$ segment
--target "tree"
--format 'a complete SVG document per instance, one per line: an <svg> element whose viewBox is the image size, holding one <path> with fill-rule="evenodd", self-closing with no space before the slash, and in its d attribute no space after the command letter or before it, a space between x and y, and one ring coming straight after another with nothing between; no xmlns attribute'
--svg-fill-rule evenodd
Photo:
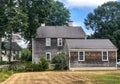
<svg viewBox="0 0 120 84"><path fill-rule="evenodd" d="M27 16L17 5L17 1L15 0L7 0L5 6L5 10L6 24L6 30L7 28L6 33L8 34L6 34L8 38L8 40L10 44L9 57L8 55L9 64L11 61L11 56L12 52L11 54L12 45L11 47L12 43L12 34L16 32L21 32L21 34L24 30L25 32L25 28L26 29L28 24L27 23Z"/></svg>
<svg viewBox="0 0 120 84"><path fill-rule="evenodd" d="M84 22L86 26L87 29L91 29L95 32L93 33L95 34L91 35L91 38L101 38L105 39L105 38L109 39L116 45L118 49L118 54L119 52L118 57L119 55L118 59L119 57L120 59L120 39L117 38L120 36L119 32L120 34L120 2L107 2L95 9L93 13L89 13L87 17Z"/></svg>
<svg viewBox="0 0 120 84"><path fill-rule="evenodd" d="M30 42L29 45L30 43L30 50L32 46L32 38L34 38L36 34L37 29L40 25L41 23L45 23L45 22L50 14L51 12L52 7L53 5L53 1L55 0L18 0L19 6L27 15L28 17L28 27L24 34L23 35L26 40Z"/></svg>
<svg viewBox="0 0 120 84"><path fill-rule="evenodd" d="M54 1L52 8L52 11L50 16L49 16L47 21L46 24L50 26L62 26L67 25L68 20L69 22L70 15L68 14L70 14L68 9L64 7L64 4L63 3L58 1Z"/></svg>
<svg viewBox="0 0 120 84"><path fill-rule="evenodd" d="M4 36L6 27L6 19L4 11L5 11L5 0L0 0L0 62L1 61L2 61L1 57L2 59L1 54L1 49L2 39L1 38Z"/></svg>

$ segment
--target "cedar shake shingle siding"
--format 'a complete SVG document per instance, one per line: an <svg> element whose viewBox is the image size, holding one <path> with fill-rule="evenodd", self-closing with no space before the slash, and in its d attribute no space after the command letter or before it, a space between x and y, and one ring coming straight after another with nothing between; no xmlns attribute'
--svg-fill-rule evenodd
<svg viewBox="0 0 120 84"><path fill-rule="evenodd" d="M69 62L70 66L69 68L75 68L90 67L116 67L117 55L117 48L113 45L111 41L107 39L88 39L84 40L80 39L79 40L67 39L66 42L68 49L70 53L70 64ZM85 60L83 61L78 60L78 56L79 54L77 53L82 52L80 51L84 52L84 54ZM107 54L108 56L108 60L103 60L103 51L105 51L109 54Z"/></svg>
<svg viewBox="0 0 120 84"><path fill-rule="evenodd" d="M78 68L82 67L80 68L85 67L115 67L116 65L116 52L114 51L108 51L108 55L109 53L108 58L109 61L102 61L102 52L100 51L85 51L85 61L78 61L78 52L76 51L72 52L71 50L70 54L71 58L70 56L70 67L72 68L76 68L80 67Z"/></svg>

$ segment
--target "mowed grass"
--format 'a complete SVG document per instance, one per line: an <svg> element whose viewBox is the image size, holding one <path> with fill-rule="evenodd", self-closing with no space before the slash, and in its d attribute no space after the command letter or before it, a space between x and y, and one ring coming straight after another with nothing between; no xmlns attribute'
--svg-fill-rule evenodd
<svg viewBox="0 0 120 84"><path fill-rule="evenodd" d="M110 70L112 71L54 71L38 72L33 72L21 73L17 73L13 75L5 81L0 84L120 84L120 70L112 70L114 71Z"/></svg>
<svg viewBox="0 0 120 84"><path fill-rule="evenodd" d="M117 72L112 72L101 74L97 74L93 76L91 76L91 78L89 79L91 79L93 84L120 84L120 71L115 71Z"/></svg>
<svg viewBox="0 0 120 84"><path fill-rule="evenodd" d="M8 71L6 72L0 72L0 82L4 81L6 79L13 74L13 71Z"/></svg>

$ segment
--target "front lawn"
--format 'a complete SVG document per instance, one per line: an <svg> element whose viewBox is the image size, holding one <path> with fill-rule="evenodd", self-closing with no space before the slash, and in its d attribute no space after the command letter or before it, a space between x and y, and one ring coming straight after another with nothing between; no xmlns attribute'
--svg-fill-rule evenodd
<svg viewBox="0 0 120 84"><path fill-rule="evenodd" d="M10 84L8 83L13 84L120 84L120 70L106 71L106 70L104 71L53 71L37 72L33 72L21 73L17 73L13 75L8 79L1 84Z"/></svg>
<svg viewBox="0 0 120 84"><path fill-rule="evenodd" d="M6 79L13 74L13 71L8 71L6 72L0 72L0 82L4 81Z"/></svg>

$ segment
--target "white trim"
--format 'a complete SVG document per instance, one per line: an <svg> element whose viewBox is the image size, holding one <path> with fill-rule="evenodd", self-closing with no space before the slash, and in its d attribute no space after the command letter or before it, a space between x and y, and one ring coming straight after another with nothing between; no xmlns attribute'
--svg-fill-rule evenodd
<svg viewBox="0 0 120 84"><path fill-rule="evenodd" d="M47 60L51 61L51 52L46 52L46 60ZM49 54L50 55L50 59L47 59L47 54Z"/></svg>
<svg viewBox="0 0 120 84"><path fill-rule="evenodd" d="M70 49L70 51L117 51L117 49Z"/></svg>
<svg viewBox="0 0 120 84"><path fill-rule="evenodd" d="M62 46L64 44L62 42L62 38L57 38L57 46ZM59 44L61 41L61 45Z"/></svg>
<svg viewBox="0 0 120 84"><path fill-rule="evenodd" d="M80 51L78 51L78 61L85 61L85 51ZM79 57L80 53L81 52L83 52L83 60L80 60L80 55Z"/></svg>
<svg viewBox="0 0 120 84"><path fill-rule="evenodd" d="M45 41L45 45L47 46L51 46L51 38L46 38Z"/></svg>
<svg viewBox="0 0 120 84"><path fill-rule="evenodd" d="M102 61L108 61L108 51L103 51L101 52L102 54ZM103 59L103 52L106 52L107 54L107 59L105 59L107 60Z"/></svg>

